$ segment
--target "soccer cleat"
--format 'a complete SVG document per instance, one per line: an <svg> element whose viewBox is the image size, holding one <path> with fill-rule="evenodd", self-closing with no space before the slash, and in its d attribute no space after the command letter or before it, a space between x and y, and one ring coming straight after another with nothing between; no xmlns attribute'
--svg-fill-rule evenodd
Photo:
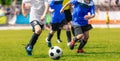
<svg viewBox="0 0 120 61"><path fill-rule="evenodd" d="M63 42L59 39L57 39L57 42L59 43Z"/></svg>
<svg viewBox="0 0 120 61"><path fill-rule="evenodd" d="M72 51L74 49L75 41L73 40L71 41L69 46Z"/></svg>
<svg viewBox="0 0 120 61"><path fill-rule="evenodd" d="M77 50L77 53L85 53L83 49L79 50Z"/></svg>
<svg viewBox="0 0 120 61"><path fill-rule="evenodd" d="M48 47L52 47L52 45L50 41L48 42L46 43L48 43Z"/></svg>
<svg viewBox="0 0 120 61"><path fill-rule="evenodd" d="M46 41L48 45L48 47L52 47L51 41L48 41L47 37L46 40Z"/></svg>
<svg viewBox="0 0 120 61"><path fill-rule="evenodd" d="M32 47L28 46L25 47L28 57L29 56L33 55L32 54Z"/></svg>

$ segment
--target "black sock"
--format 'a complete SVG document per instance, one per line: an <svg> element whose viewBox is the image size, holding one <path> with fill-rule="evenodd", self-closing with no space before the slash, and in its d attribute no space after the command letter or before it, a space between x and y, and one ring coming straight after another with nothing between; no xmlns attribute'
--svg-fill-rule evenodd
<svg viewBox="0 0 120 61"><path fill-rule="evenodd" d="M71 40L71 32L70 31L66 31L66 33L68 41L69 43Z"/></svg>
<svg viewBox="0 0 120 61"><path fill-rule="evenodd" d="M74 36L74 41L77 42L79 40L75 37Z"/></svg>
<svg viewBox="0 0 120 61"><path fill-rule="evenodd" d="M31 39L29 43L29 44L32 48L35 44L39 36L38 34L34 33L31 38Z"/></svg>
<svg viewBox="0 0 120 61"><path fill-rule="evenodd" d="M83 40L82 39L78 48L78 50L80 50L86 45L87 41Z"/></svg>
<svg viewBox="0 0 120 61"><path fill-rule="evenodd" d="M71 28L73 36L75 36L74 29L72 26Z"/></svg>
<svg viewBox="0 0 120 61"><path fill-rule="evenodd" d="M61 29L57 30L57 39L61 39L60 38Z"/></svg>
<svg viewBox="0 0 120 61"><path fill-rule="evenodd" d="M49 33L47 40L50 41L51 41L51 39L53 36L54 35Z"/></svg>

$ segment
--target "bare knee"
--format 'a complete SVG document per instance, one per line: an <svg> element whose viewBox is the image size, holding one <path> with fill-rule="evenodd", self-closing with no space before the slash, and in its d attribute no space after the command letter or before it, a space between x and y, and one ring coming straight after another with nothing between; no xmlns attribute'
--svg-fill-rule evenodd
<svg viewBox="0 0 120 61"><path fill-rule="evenodd" d="M36 34L40 34L42 31L41 27L39 26L35 26L35 32Z"/></svg>

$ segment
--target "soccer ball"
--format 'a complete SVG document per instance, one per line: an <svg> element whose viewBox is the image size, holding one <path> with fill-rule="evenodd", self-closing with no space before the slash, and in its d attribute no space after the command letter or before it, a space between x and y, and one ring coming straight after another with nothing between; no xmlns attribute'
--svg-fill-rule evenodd
<svg viewBox="0 0 120 61"><path fill-rule="evenodd" d="M54 46L50 48L49 51L49 57L55 60L61 59L59 58L62 56L62 52L63 53L61 48L57 46Z"/></svg>

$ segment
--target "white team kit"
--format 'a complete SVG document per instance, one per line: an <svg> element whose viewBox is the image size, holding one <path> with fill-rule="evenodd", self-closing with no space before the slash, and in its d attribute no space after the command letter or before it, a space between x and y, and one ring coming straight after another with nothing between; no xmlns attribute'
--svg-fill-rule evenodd
<svg viewBox="0 0 120 61"><path fill-rule="evenodd" d="M45 2L47 2L47 0L23 0L24 5L26 3L30 3L30 9L31 7L30 12L30 22L34 20L40 21L41 22L44 23L44 21L41 21L40 20L40 18L42 15L45 9Z"/></svg>

